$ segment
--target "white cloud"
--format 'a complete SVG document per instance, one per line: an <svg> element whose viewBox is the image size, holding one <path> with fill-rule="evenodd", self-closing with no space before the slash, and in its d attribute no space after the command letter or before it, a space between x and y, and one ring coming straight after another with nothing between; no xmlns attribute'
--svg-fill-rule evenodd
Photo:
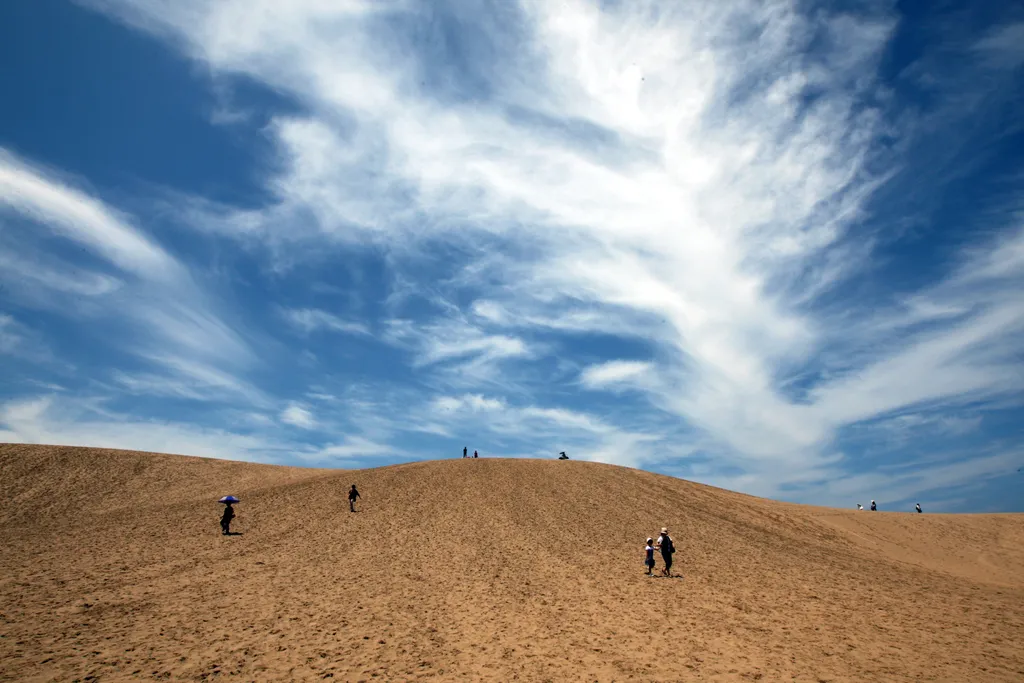
<svg viewBox="0 0 1024 683"><path fill-rule="evenodd" d="M314 429L317 425L316 420L311 412L307 409L297 404L291 404L282 412L280 418L282 422L305 429Z"/></svg>
<svg viewBox="0 0 1024 683"><path fill-rule="evenodd" d="M22 342L22 337L16 330L17 326L12 316L0 314L0 353L12 353Z"/></svg>
<svg viewBox="0 0 1024 683"><path fill-rule="evenodd" d="M311 451L301 452L297 454L304 462L325 466L345 464L351 461L384 456L395 456L406 455L399 449L359 436L346 436L341 442L328 445Z"/></svg>
<svg viewBox="0 0 1024 683"><path fill-rule="evenodd" d="M432 403L432 410L440 412L446 412L466 410L477 412L499 411L505 409L505 403L502 399L491 398L478 394L470 394L462 396L444 396L435 398Z"/></svg>
<svg viewBox="0 0 1024 683"><path fill-rule="evenodd" d="M271 434L250 435L170 421L140 419L127 415L107 412L91 401L43 396L9 401L0 405L0 440L8 442L113 448L263 462L275 462L284 459L294 445L281 442Z"/></svg>
<svg viewBox="0 0 1024 683"><path fill-rule="evenodd" d="M1014 69L1024 64L1024 20L1012 23L998 25L976 44L975 49L982 53L992 66L1002 69Z"/></svg>
<svg viewBox="0 0 1024 683"><path fill-rule="evenodd" d="M119 349L129 349L142 359L162 366L162 370L179 376L168 376L169 386L160 389L154 381L155 375L143 373L132 381L127 373L119 375L123 385L136 393L147 387L149 393L184 395L195 390L183 388L200 384L259 398L259 393L229 373L254 360L248 344L221 316L213 299L196 283L188 269L133 224L129 217L78 189L52 171L32 165L0 149L0 207L8 214L29 220L31 227L16 225L3 236L19 240L15 257L0 257L0 265L10 261L6 275L19 274L15 294L34 307L48 308L52 302L26 283L43 286L51 291L75 296L66 300L59 308L71 316L87 318L104 326L104 334L117 336ZM33 263L31 253L46 253L32 245L39 226L87 248L116 268L135 276L125 280L79 268L76 262L54 261L52 255L41 256ZM95 298L95 302L83 301L81 296Z"/></svg>
<svg viewBox="0 0 1024 683"><path fill-rule="evenodd" d="M618 384L631 382L641 378L653 369L652 363L637 361L623 361L617 360L589 366L581 373L580 382L589 388L600 388Z"/></svg>
<svg viewBox="0 0 1024 683"><path fill-rule="evenodd" d="M171 371L164 374L114 372L112 378L116 385L132 394L176 397L204 401L235 401L240 398L250 405L267 407L270 401L263 392L232 375L200 362L180 357L165 356L157 357L150 359Z"/></svg>
<svg viewBox="0 0 1024 683"><path fill-rule="evenodd" d="M37 292L41 287L66 294L89 297L106 295L119 289L123 284L120 279L102 273L90 272L83 268L75 268L73 273L67 266L57 267L44 263L27 262L23 252L16 258L13 253L8 254L0 253L0 276L7 287L30 291L18 293L24 296L30 292Z"/></svg>
<svg viewBox="0 0 1024 683"><path fill-rule="evenodd" d="M177 275L177 263L164 250L126 223L124 219L104 204L35 168L5 150L0 149L0 202L9 209L30 217L67 237L86 245L124 270L149 278L173 277Z"/></svg>
<svg viewBox="0 0 1024 683"><path fill-rule="evenodd" d="M367 325L357 322L344 320L328 312L316 309L288 309L281 312L288 322L306 334L321 330L333 331L347 334L364 335L369 335L370 331Z"/></svg>
<svg viewBox="0 0 1024 683"><path fill-rule="evenodd" d="M459 386L474 386L501 381L503 377L503 365L511 361L529 359L535 351L519 337L490 333L471 323L460 313L426 324L404 319L391 319L386 322L385 340L397 346L410 349L413 353L413 365L417 368L429 368L442 375L451 384Z"/></svg>

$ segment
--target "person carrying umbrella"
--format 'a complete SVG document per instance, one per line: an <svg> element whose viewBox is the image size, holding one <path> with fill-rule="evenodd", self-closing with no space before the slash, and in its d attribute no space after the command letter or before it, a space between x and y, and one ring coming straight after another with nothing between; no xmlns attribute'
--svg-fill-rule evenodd
<svg viewBox="0 0 1024 683"><path fill-rule="evenodd" d="M220 521L223 535L230 535L230 524L234 517L235 513L232 504L238 502L238 499L233 496L226 496L218 501L226 505Z"/></svg>

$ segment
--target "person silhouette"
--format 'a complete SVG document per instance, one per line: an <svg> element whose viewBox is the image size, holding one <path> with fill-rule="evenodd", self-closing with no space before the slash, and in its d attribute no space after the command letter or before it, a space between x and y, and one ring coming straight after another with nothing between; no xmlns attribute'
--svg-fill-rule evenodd
<svg viewBox="0 0 1024 683"><path fill-rule="evenodd" d="M922 509L919 503L918 502L915 506L916 512L918 513L922 513Z"/></svg>
<svg viewBox="0 0 1024 683"><path fill-rule="evenodd" d="M475 449L473 456L473 458L478 458L478 453Z"/></svg>
<svg viewBox="0 0 1024 683"><path fill-rule="evenodd" d="M560 452L558 460L567 460L569 459L565 452Z"/></svg>
<svg viewBox="0 0 1024 683"><path fill-rule="evenodd" d="M673 555L675 551L674 544L670 536L667 528L662 528L661 534L658 538L655 546L661 553L664 565L663 576L671 577L671 569L673 562Z"/></svg>
<svg viewBox="0 0 1024 683"><path fill-rule="evenodd" d="M464 447L463 452L463 458L467 458L468 456L468 451L467 447Z"/></svg>
<svg viewBox="0 0 1024 683"><path fill-rule="evenodd" d="M227 502L220 522L223 535L230 535L230 524L235 515L231 502Z"/></svg>
<svg viewBox="0 0 1024 683"><path fill-rule="evenodd" d="M351 488L348 494L348 498L350 505L350 511L355 513L354 503L357 498L361 498L360 493L359 493L355 484L352 484Z"/></svg>
<svg viewBox="0 0 1024 683"><path fill-rule="evenodd" d="M875 511L877 510L876 503L873 499L870 506L871 511Z"/></svg>

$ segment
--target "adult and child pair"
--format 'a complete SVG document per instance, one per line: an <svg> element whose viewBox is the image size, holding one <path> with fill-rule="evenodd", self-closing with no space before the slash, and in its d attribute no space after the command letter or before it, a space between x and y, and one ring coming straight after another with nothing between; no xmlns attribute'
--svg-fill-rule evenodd
<svg viewBox="0 0 1024 683"><path fill-rule="evenodd" d="M667 528L662 528L661 533L656 542L651 538L647 539L644 552L644 564L647 568L646 574L652 577L655 566L655 549L660 552L663 562L663 566L662 575L668 577L672 576L671 571L673 560L672 556L675 551L674 544L670 536Z"/></svg>

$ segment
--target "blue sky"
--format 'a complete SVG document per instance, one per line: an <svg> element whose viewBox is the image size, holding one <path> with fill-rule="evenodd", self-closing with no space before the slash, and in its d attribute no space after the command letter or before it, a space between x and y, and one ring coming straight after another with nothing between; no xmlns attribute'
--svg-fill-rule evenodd
<svg viewBox="0 0 1024 683"><path fill-rule="evenodd" d="M875 498L885 509L1024 512L1024 151L1024 12L1013 3L811 2L486 2L206 0L35 0L0 7L0 440L129 448L302 465L359 467L460 455L463 445L486 456L553 457L558 453L670 474L758 495L848 508Z"/></svg>

